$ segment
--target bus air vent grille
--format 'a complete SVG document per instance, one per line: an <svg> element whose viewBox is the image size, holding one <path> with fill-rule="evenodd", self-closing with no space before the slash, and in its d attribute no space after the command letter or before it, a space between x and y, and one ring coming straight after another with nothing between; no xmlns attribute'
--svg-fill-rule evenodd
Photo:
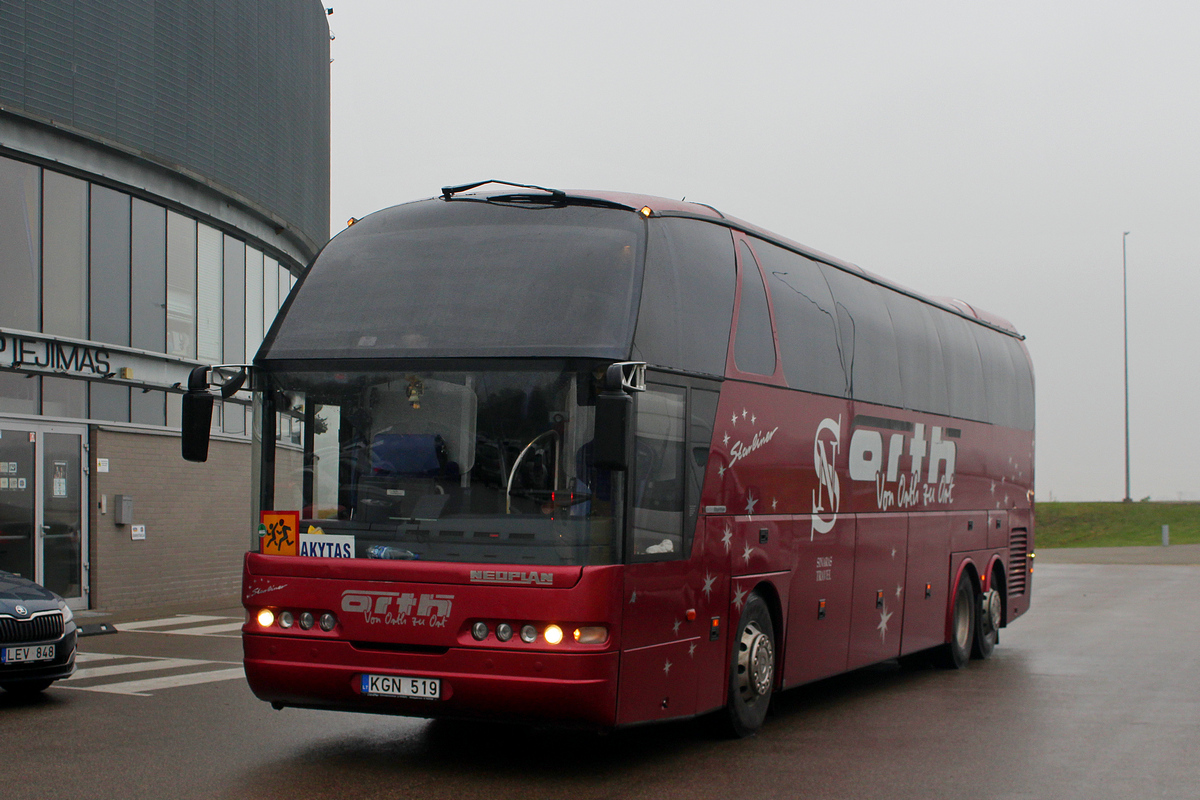
<svg viewBox="0 0 1200 800"><path fill-rule="evenodd" d="M1015 529L1010 533L1009 558L1009 581L1008 594L1013 595L1022 595L1026 592L1028 569L1028 532L1023 529Z"/></svg>

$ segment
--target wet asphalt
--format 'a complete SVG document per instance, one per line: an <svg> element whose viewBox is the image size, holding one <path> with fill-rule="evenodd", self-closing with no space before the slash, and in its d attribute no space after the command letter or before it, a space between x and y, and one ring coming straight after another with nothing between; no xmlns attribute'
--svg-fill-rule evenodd
<svg viewBox="0 0 1200 800"><path fill-rule="evenodd" d="M1033 577L1034 596L1031 611L1004 631L994 657L957 672L887 663L779 694L760 734L741 742L717 738L710 720L648 726L605 735L297 710L275 711L254 698L240 678L177 686L128 695L108 693L103 677L50 688L41 699L23 703L0 693L1 797L157 798L551 798L825 798L1120 799L1195 800L1200 794L1200 602L1192 590L1200 581L1200 545L1124 549L1117 555L1081 550L1039 552ZM84 638L80 650L112 663L172 659L184 663L170 673L232 670L241 656L237 634L175 635L160 628ZM241 609L204 610L203 614L236 621Z"/></svg>

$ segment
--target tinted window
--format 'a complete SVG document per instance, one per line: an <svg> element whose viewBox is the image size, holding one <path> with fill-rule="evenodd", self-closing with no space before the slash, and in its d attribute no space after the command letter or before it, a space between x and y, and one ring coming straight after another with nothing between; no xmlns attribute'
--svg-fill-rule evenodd
<svg viewBox="0 0 1200 800"><path fill-rule="evenodd" d="M39 168L4 158L0 158L0 279L4 288L0 293L0 319L5 327L34 331L39 330L40 287L39 274L40 248Z"/></svg>
<svg viewBox="0 0 1200 800"><path fill-rule="evenodd" d="M904 400L901 386L895 337L888 312L883 300L882 289L868 281L833 267L821 265L836 304L842 357L851 374L851 396L860 400L894 406L902 406Z"/></svg>
<svg viewBox="0 0 1200 800"><path fill-rule="evenodd" d="M946 385L945 368L937 332L928 305L898 292L881 289L896 336L897 350L905 407L944 415L949 414L949 403Z"/></svg>
<svg viewBox="0 0 1200 800"><path fill-rule="evenodd" d="M1003 340L1008 338L993 330L976 325L971 326L981 356L986 394L987 421L1005 427L1014 427L1019 414L1019 405L1015 373L1010 356Z"/></svg>
<svg viewBox="0 0 1200 800"><path fill-rule="evenodd" d="M90 226L90 291L91 303L90 338L95 341L128 346L130 342L130 200L128 195L94 185L91 187ZM127 396L124 422L128 421Z"/></svg>
<svg viewBox="0 0 1200 800"><path fill-rule="evenodd" d="M199 222L197 228L197 351L199 360L211 363L224 363L222 334L223 326L223 262L222 233L218 230Z"/></svg>
<svg viewBox="0 0 1200 800"><path fill-rule="evenodd" d="M1016 422L1016 426L1025 430L1033 430L1035 421L1035 406L1034 383L1031 365L1025 349L1019 340L1009 337L1005 337L1005 342L1013 363L1017 389L1018 411Z"/></svg>
<svg viewBox="0 0 1200 800"><path fill-rule="evenodd" d="M685 485L684 480L686 394L684 388L653 386L636 395L635 463L632 478L632 553L636 560L676 559L686 557L682 534L683 529Z"/></svg>
<svg viewBox="0 0 1200 800"><path fill-rule="evenodd" d="M840 355L835 306L827 284L816 263L798 254L759 240L754 240L754 246L771 288L783 367L789 384L794 388L835 396L849 396L849 372L844 369Z"/></svg>
<svg viewBox="0 0 1200 800"><path fill-rule="evenodd" d="M689 477L686 501L687 505L687 516L685 520L684 553L688 554L691 550L691 538L696 526L698 511L707 463L708 454L712 443L714 422L718 408L719 392L694 388L690 392L690 406L689 410L687 472Z"/></svg>
<svg viewBox="0 0 1200 800"><path fill-rule="evenodd" d="M645 219L625 210L576 206L558 207L433 200L379 211L334 237L309 270L288 316L276 332L268 351L271 357L497 356L550 355L627 359L631 349L644 249Z"/></svg>
<svg viewBox="0 0 1200 800"><path fill-rule="evenodd" d="M131 346L158 352L166 352L166 306L167 302L166 279L166 209L134 198L132 213L132 275L131 298Z"/></svg>
<svg viewBox="0 0 1200 800"><path fill-rule="evenodd" d="M975 325L955 314L941 309L930 308L939 337L945 370L951 416L982 421L987 419L983 372L978 348L971 330Z"/></svg>
<svg viewBox="0 0 1200 800"><path fill-rule="evenodd" d="M740 248L742 273L741 293L735 342L735 363L740 371L764 375L773 375L775 371L776 357L766 292L757 263L748 245L743 242Z"/></svg>
<svg viewBox="0 0 1200 800"><path fill-rule="evenodd" d="M192 358L196 358L197 251L197 230L195 221L174 212L167 212L167 350L171 354Z"/></svg>
<svg viewBox="0 0 1200 800"><path fill-rule="evenodd" d="M107 384L100 382L92 382L90 386L90 419L123 422L130 422L130 387Z"/></svg>
<svg viewBox="0 0 1200 800"><path fill-rule="evenodd" d="M44 177L43 212L43 332L64 336L86 338L87 310L86 255L87 231L87 184L83 181L46 170Z"/></svg>
<svg viewBox="0 0 1200 800"><path fill-rule="evenodd" d="M649 226L645 271L634 345L634 359L683 370L718 375L724 375L735 294L736 272L731 232L723 227L698 221L677 219L656 219Z"/></svg>

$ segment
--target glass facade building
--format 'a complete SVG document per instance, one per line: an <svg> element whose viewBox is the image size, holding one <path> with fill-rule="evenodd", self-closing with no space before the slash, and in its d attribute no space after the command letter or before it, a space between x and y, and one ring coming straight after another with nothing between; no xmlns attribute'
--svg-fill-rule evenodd
<svg viewBox="0 0 1200 800"><path fill-rule="evenodd" d="M299 274L328 237L329 32L320 3L273 0L251 3L216 0L16 0L0 10L0 200L0 568L33 578L69 598L72 606L115 608L235 599L249 520L249 405L236 396L215 415L214 464L206 470L178 461L180 400L190 370L200 364L250 362Z"/></svg>

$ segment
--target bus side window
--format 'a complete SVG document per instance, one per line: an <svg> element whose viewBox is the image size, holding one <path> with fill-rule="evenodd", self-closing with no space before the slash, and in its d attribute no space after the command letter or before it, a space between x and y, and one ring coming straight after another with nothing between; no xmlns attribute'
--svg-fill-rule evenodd
<svg viewBox="0 0 1200 800"><path fill-rule="evenodd" d="M739 249L742 268L741 292L734 348L734 361L738 369L744 372L762 375L774 375L776 368L776 353L765 286L757 262L748 245L744 241Z"/></svg>
<svg viewBox="0 0 1200 800"><path fill-rule="evenodd" d="M683 530L685 485L685 420L686 394L683 388L657 386L637 395L634 466L632 477L632 554L636 560L655 560L678 559L686 556L682 534Z"/></svg>

